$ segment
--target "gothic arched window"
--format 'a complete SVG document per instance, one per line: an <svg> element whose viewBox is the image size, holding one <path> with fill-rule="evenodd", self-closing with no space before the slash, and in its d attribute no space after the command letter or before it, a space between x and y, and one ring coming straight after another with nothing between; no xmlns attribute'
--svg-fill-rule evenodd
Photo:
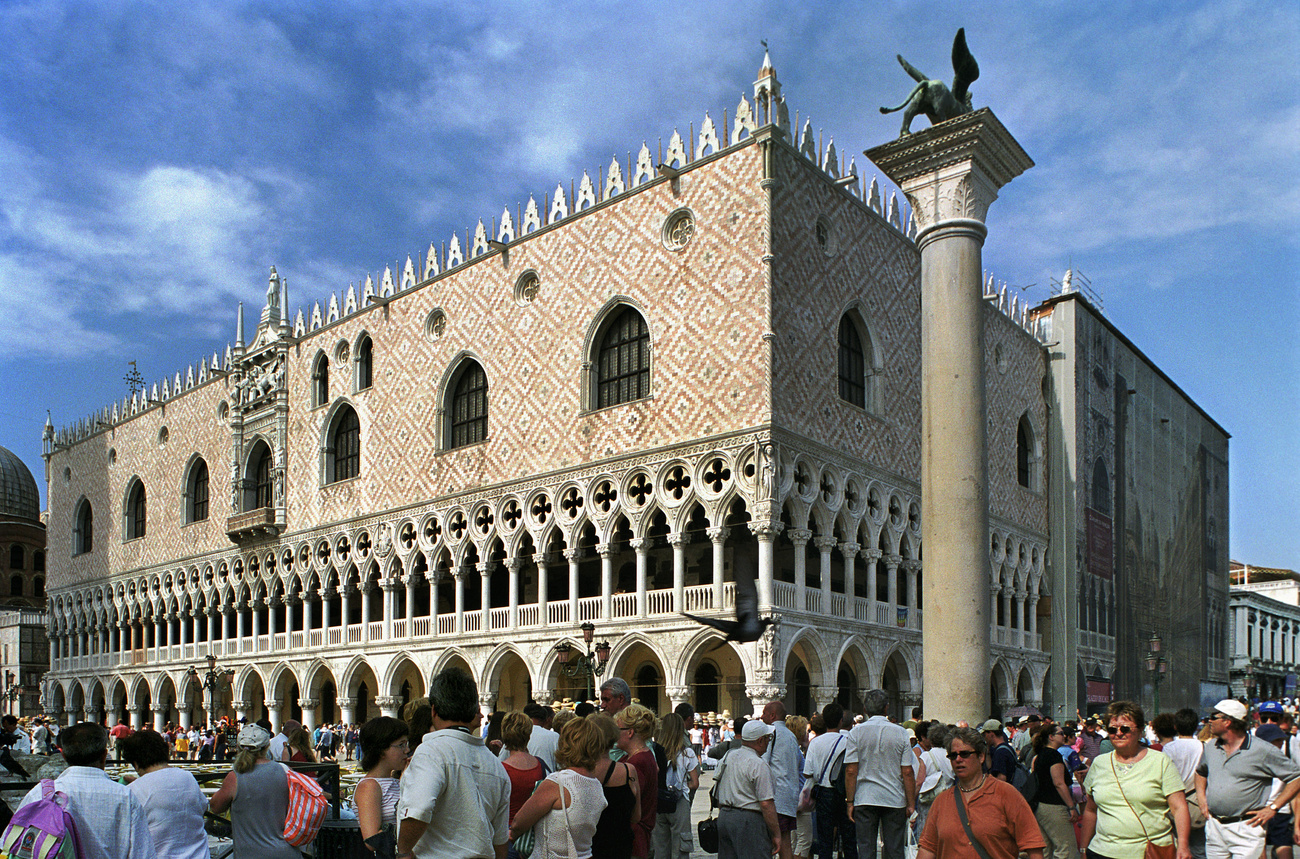
<svg viewBox="0 0 1300 859"><path fill-rule="evenodd" d="M329 365L327 356L323 352L319 352L313 365L311 392L311 402L313 407L321 407L329 402Z"/></svg>
<svg viewBox="0 0 1300 859"><path fill-rule="evenodd" d="M144 537L146 532L146 493L142 482L136 480L128 493L125 514L125 536L127 540L136 539Z"/></svg>
<svg viewBox="0 0 1300 859"><path fill-rule="evenodd" d="M595 358L596 380L596 394L594 408L599 409L648 397L650 393L650 340L648 327L640 312L629 306L624 306L611 320L600 338Z"/></svg>
<svg viewBox="0 0 1300 859"><path fill-rule="evenodd" d="M467 360L451 387L452 394L447 448L452 449L477 443L486 440L488 412L488 385L485 371L477 361Z"/></svg>
<svg viewBox="0 0 1300 859"><path fill-rule="evenodd" d="M360 340L355 350L355 374L356 390L360 391L372 387L373 381L373 341L369 336L363 335Z"/></svg>
<svg viewBox="0 0 1300 859"><path fill-rule="evenodd" d="M358 415L350 406L343 406L333 420L332 428L327 446L327 459L326 482L331 483L354 478L359 475L360 461L360 427Z"/></svg>
<svg viewBox="0 0 1300 859"><path fill-rule="evenodd" d="M209 512L209 471L205 460L199 458L192 464L186 490L186 511L185 519L186 523L207 520Z"/></svg>
<svg viewBox="0 0 1300 859"><path fill-rule="evenodd" d="M82 498L77 509L73 534L73 554L77 555L90 552L93 548L93 512L90 504L86 499Z"/></svg>

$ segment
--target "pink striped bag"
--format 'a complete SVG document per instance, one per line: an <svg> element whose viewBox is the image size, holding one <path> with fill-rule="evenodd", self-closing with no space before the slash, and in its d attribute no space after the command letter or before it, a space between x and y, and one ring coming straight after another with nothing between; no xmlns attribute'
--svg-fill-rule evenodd
<svg viewBox="0 0 1300 859"><path fill-rule="evenodd" d="M287 843L296 847L306 846L314 840L324 821L329 807L329 802L322 788L316 780L302 773L286 767L289 799L284 828L284 837Z"/></svg>

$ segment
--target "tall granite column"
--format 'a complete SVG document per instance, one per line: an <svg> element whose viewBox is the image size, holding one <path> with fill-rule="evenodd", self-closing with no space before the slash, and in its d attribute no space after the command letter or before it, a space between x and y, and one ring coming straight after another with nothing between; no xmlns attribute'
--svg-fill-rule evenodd
<svg viewBox="0 0 1300 859"><path fill-rule="evenodd" d="M914 210L921 261L922 419L922 537L925 557L923 637L924 647L923 677L926 716L950 722L983 718L990 712L989 690L990 658L987 412L984 385L984 311L981 253L986 233L985 216L999 189L1034 163L989 109L981 109L867 151L866 155L903 190Z"/></svg>

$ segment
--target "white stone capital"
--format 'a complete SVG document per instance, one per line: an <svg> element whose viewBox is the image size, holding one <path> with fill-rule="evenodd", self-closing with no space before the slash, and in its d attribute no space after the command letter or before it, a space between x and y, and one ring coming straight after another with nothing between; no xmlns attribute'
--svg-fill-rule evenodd
<svg viewBox="0 0 1300 859"><path fill-rule="evenodd" d="M917 244L924 244L925 232L946 222L969 221L981 231L988 209L1000 188L1032 166L1033 162L989 108L983 108L864 152L892 181L898 184L911 203L919 231Z"/></svg>

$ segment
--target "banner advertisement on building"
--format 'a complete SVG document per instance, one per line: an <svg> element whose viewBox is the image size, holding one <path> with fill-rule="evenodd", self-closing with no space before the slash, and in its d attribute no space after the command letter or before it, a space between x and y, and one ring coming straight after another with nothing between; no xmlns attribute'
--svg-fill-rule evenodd
<svg viewBox="0 0 1300 859"><path fill-rule="evenodd" d="M1092 574L1107 579L1112 578L1113 568L1113 547L1112 518L1091 508L1085 508L1087 551L1087 569Z"/></svg>

